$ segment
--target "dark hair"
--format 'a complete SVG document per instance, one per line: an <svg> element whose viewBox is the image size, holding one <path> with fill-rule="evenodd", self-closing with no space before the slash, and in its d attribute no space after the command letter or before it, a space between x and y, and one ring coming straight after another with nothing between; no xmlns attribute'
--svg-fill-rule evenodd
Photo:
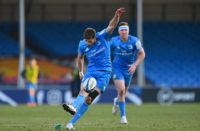
<svg viewBox="0 0 200 131"><path fill-rule="evenodd" d="M96 33L95 29L91 28L86 28L83 35L84 39L88 39L95 38L96 37Z"/></svg>
<svg viewBox="0 0 200 131"><path fill-rule="evenodd" d="M123 25L125 25L129 26L130 25L126 22L120 22L118 26L119 27Z"/></svg>
<svg viewBox="0 0 200 131"><path fill-rule="evenodd" d="M29 59L30 61L35 60L37 60L35 56L31 56Z"/></svg>

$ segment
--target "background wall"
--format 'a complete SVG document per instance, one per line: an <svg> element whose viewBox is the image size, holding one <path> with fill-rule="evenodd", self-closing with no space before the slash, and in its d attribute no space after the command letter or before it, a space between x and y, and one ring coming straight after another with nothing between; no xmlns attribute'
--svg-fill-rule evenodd
<svg viewBox="0 0 200 131"><path fill-rule="evenodd" d="M122 6L126 8L127 12L131 12L133 13L128 13L123 16L123 19L131 21L136 19L136 11L135 0L103 0L99 1L95 0L55 0L26 0L26 20L31 21L108 21L112 17L113 13L113 9L115 9ZM144 9L143 14L144 12L144 21L200 21L200 0L144 0L144 6L143 4ZM0 21L18 21L18 1L8 0L0 0Z"/></svg>

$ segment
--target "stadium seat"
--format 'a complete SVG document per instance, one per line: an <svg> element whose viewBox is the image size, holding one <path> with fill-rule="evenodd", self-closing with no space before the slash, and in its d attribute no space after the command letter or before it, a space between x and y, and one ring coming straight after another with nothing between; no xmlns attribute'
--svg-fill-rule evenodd
<svg viewBox="0 0 200 131"><path fill-rule="evenodd" d="M1 31L0 34L0 55L6 56L4 55L11 56L18 56L19 54L19 44L11 38L3 33ZM27 49L26 48L25 53L28 57L29 56L33 53L31 50Z"/></svg>

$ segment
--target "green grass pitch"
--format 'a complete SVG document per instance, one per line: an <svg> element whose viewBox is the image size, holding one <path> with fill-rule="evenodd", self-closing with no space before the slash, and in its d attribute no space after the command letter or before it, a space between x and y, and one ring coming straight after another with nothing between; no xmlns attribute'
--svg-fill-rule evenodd
<svg viewBox="0 0 200 131"><path fill-rule="evenodd" d="M145 104L141 106L136 106L132 104L127 104L126 109L127 119L129 123L126 125L120 124L120 116L119 111L115 117L111 113L112 104L97 104L90 107L88 111L75 125L76 130L81 131L200 131L200 104L174 104L170 106L166 106L155 104ZM67 113L63 111L61 106L51 106L47 105L34 107L26 107L25 105L21 105L16 107L12 107L5 105L0 105L0 131L55 131L54 126L57 124L63 124L63 129L62 127L61 131L67 130L65 128L66 123L73 117Z"/></svg>

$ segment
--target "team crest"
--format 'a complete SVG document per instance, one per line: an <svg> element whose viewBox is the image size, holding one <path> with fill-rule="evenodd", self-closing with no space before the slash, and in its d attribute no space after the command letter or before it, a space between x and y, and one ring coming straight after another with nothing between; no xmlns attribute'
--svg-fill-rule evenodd
<svg viewBox="0 0 200 131"><path fill-rule="evenodd" d="M87 48L86 47L85 52L89 51L89 48Z"/></svg>
<svg viewBox="0 0 200 131"><path fill-rule="evenodd" d="M97 41L97 44L98 46L102 44L101 43L100 41Z"/></svg>
<svg viewBox="0 0 200 131"><path fill-rule="evenodd" d="M130 50L134 48L133 47L132 45L128 45L128 47Z"/></svg>
<svg viewBox="0 0 200 131"><path fill-rule="evenodd" d="M117 49L120 49L120 46L117 46Z"/></svg>

